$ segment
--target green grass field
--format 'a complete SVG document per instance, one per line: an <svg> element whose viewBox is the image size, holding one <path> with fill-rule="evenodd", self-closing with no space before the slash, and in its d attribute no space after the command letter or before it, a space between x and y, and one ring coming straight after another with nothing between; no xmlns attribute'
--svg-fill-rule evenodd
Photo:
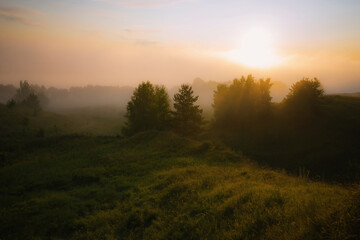
<svg viewBox="0 0 360 240"><path fill-rule="evenodd" d="M1 183L0 192L1 215L0 230L0 239L262 239L359 239L359 199L360 189L358 185L344 186L310 181L305 175L301 177L292 177L283 172L263 168L253 163L244 157L231 151L219 143L203 142L181 138L171 133L154 131L142 133L130 138L78 136L58 136L43 138L24 143L21 152L12 155L12 163L0 169Z"/></svg>
<svg viewBox="0 0 360 240"><path fill-rule="evenodd" d="M340 169L348 172L341 176L347 178L352 174L359 175L355 164L349 172L343 165L348 163L336 159L342 156L356 160L358 149L354 146L359 140L353 141L359 128L356 124L360 115L359 99L333 96L325 98L320 119L313 126L318 130L310 135L299 126L289 126L292 135L283 135L289 139L276 138L282 141L263 141L261 146L249 142L245 145L238 139L227 135L225 141L213 136L209 129L196 139L183 138L170 132L147 131L125 139L119 135L124 121L122 110L114 107L71 109L51 113L44 111L36 114L22 109L9 109L0 104L0 239L312 239L360 239L360 187L355 178L345 184L313 180L309 168L301 168L295 173L290 169L308 162L320 165L329 172ZM271 138L273 129L253 134L254 139L262 133ZM254 159L250 159L242 154L237 150L247 150ZM283 171L280 163L285 163L290 167ZM273 169L259 164L266 158L265 165L277 168ZM330 135L325 129L331 129ZM211 130L211 123L206 126Z"/></svg>

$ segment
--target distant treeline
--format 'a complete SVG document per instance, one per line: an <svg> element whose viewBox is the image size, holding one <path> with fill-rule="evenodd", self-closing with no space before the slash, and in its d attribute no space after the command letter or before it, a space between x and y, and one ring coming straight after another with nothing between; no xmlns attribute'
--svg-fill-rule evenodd
<svg viewBox="0 0 360 240"><path fill-rule="evenodd" d="M96 86L90 85L82 87L58 88L41 86L29 83L36 94L40 94L47 97L47 101L40 104L45 108L53 110L59 108L67 108L110 105L121 106L126 105L135 87L125 86L120 87L114 86ZM216 89L219 83L214 81L205 81L199 78L195 78L191 84L195 94L199 96L198 104L204 108L210 109L213 99L213 93ZM281 101L286 94L288 88L283 82L274 82L271 90L271 94L273 98L273 101L277 102ZM19 86L8 85L0 84L0 103L4 103L13 98ZM177 91L179 86L168 88L169 95L173 96Z"/></svg>
<svg viewBox="0 0 360 240"><path fill-rule="evenodd" d="M47 88L42 86L30 84L32 91L37 95L41 95L45 97L47 101L40 101L43 108L53 109L60 108L72 108L90 106L103 106L108 105L125 106L134 89L133 87L119 87L97 86L90 85L83 87L72 87L68 89L63 89L52 87ZM12 85L0 85L0 102L5 103L14 97L18 88ZM25 81L20 81L23 82L29 82Z"/></svg>

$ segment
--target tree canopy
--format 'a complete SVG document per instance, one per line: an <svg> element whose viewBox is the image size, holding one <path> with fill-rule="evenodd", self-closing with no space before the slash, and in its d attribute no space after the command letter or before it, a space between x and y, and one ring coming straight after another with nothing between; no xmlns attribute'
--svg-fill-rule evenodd
<svg viewBox="0 0 360 240"><path fill-rule="evenodd" d="M272 84L269 78L265 80L261 79L257 80L251 75L248 75L246 79L243 75L240 79L234 79L232 83L228 86L224 84L218 85L217 89L214 93L214 102L213 104L215 121L218 126L234 126L243 125L258 119L268 112L271 102L270 89Z"/></svg>
<svg viewBox="0 0 360 240"><path fill-rule="evenodd" d="M311 79L307 78L303 78L303 79L293 84L289 90L289 93L284 100L284 101L288 108L286 108L291 110L300 114L308 114L312 113L317 110L321 98L324 94L324 91L319 80L317 78Z"/></svg>
<svg viewBox="0 0 360 240"><path fill-rule="evenodd" d="M35 92L33 88L31 86L28 81L24 80L26 81L20 81L19 86L19 87L16 91L16 93L14 97L15 101L19 103L26 101L28 97L32 94L35 94Z"/></svg>
<svg viewBox="0 0 360 240"><path fill-rule="evenodd" d="M131 98L127 105L127 112L125 116L127 119L126 125L123 129L123 134L130 135L137 132L153 129L162 130L167 128L169 124L170 114L170 100L168 94L163 86L155 86L148 82L143 82L135 89Z"/></svg>
<svg viewBox="0 0 360 240"><path fill-rule="evenodd" d="M15 102L20 105L29 109L32 109L35 113L41 110L41 101L39 100L43 99L44 101L48 101L47 97L44 94L38 93L37 94L33 87L29 84L29 82L25 80L26 81L20 81L20 85L18 89L17 88L16 93L14 97ZM8 100L8 106L12 106L13 107L15 103L10 100L9 102ZM41 94L41 98L39 97Z"/></svg>
<svg viewBox="0 0 360 240"><path fill-rule="evenodd" d="M198 96L194 96L194 93L190 85L182 84L178 92L174 96L173 101L174 99L174 107L175 111L173 112L173 116L174 130L179 133L183 135L191 135L196 133L200 131L200 128L203 122L202 111L199 106L200 105L195 105L196 101L198 100Z"/></svg>

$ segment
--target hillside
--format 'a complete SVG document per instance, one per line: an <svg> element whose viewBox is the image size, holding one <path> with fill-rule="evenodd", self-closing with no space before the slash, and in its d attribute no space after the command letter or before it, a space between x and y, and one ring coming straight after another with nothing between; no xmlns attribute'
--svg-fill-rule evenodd
<svg viewBox="0 0 360 240"><path fill-rule="evenodd" d="M331 95L333 96L328 95L323 97L316 113L309 116L304 116L300 114L292 116L285 112L283 104L274 104L272 107L272 114L270 117L263 119L256 125L240 130L234 130L232 125L229 131L210 132L208 138L213 138L215 135L233 149L244 152L244 154L261 163L276 168L283 168L296 174L301 169L306 169L310 174L312 178L334 181L347 182L359 181L360 179L360 105L360 98Z"/></svg>
<svg viewBox="0 0 360 240"><path fill-rule="evenodd" d="M77 239L358 239L360 210L359 199L360 190L358 186L346 187L310 181L305 174L298 178L290 176L283 172L262 168L218 143L202 142L179 137L171 133L151 131L136 135L130 138L75 136L58 136L35 139L29 143L23 143L17 152L12 154L7 166L1 168L0 204L1 208L0 239L32 239L36 238Z"/></svg>

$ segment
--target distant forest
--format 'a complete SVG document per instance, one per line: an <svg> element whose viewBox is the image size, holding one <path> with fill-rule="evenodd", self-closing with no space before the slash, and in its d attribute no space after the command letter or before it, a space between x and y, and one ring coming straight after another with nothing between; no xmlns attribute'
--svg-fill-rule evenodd
<svg viewBox="0 0 360 240"><path fill-rule="evenodd" d="M30 82L31 86L38 95L40 93L45 96L47 100L43 102L43 108L55 110L59 108L68 108L94 106L103 106L108 105L121 106L125 107L131 96L135 88L136 87L124 86L99 86L89 85L82 87L59 88L40 86ZM214 81L205 81L199 78L193 80L191 85L195 94L199 96L198 103L202 108L209 109L212 107L213 95L219 83ZM288 91L288 86L282 82L274 81L271 90L272 101L279 102L284 98ZM0 103L6 103L9 99L13 98L19 86L0 84ZM170 96L174 95L179 87L179 85L171 88L167 89ZM231 83L230 80L227 84Z"/></svg>

